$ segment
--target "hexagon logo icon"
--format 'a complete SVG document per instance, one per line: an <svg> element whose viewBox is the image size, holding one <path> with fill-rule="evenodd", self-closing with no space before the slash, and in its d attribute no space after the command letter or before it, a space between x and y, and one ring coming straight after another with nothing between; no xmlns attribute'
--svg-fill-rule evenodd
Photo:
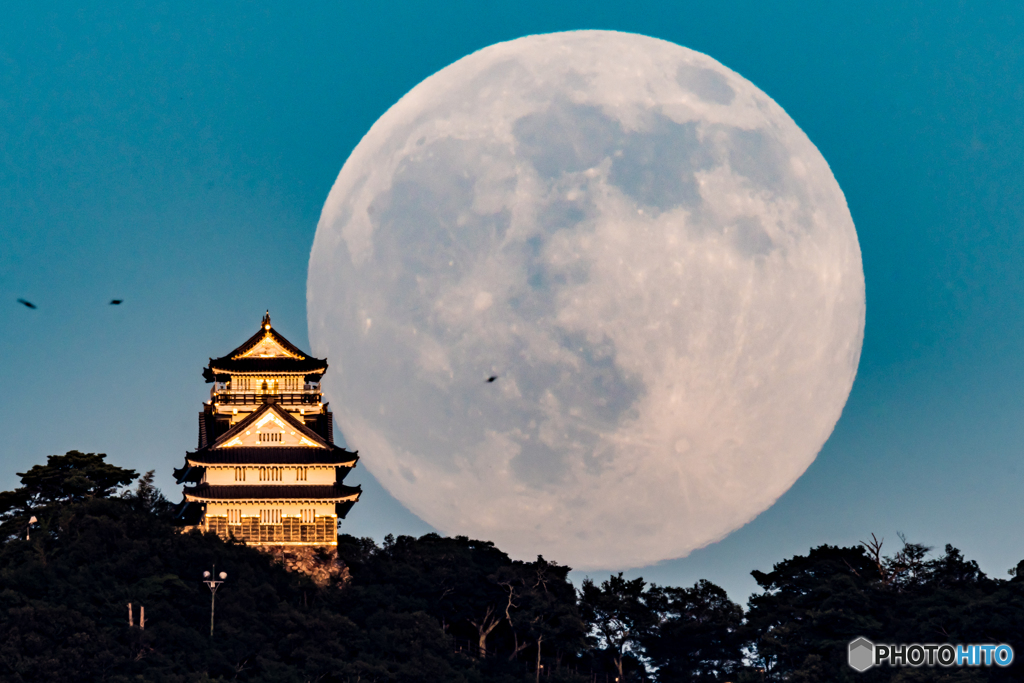
<svg viewBox="0 0 1024 683"><path fill-rule="evenodd" d="M874 655L874 644L862 637L860 637L849 643L848 650L848 662L850 666L858 672L862 672L868 669L873 665Z"/></svg>

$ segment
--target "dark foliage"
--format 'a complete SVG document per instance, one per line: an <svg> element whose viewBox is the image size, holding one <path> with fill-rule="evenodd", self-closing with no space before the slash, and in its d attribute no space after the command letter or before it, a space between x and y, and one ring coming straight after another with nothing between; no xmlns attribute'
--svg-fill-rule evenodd
<svg viewBox="0 0 1024 683"><path fill-rule="evenodd" d="M642 578L626 581L620 573L611 577L598 586L589 579L584 580L581 593L581 605L584 617L593 628L603 652L612 662L619 680L642 679L645 673L640 665L644 641L650 639L656 626L657 617L651 597Z"/></svg>
<svg viewBox="0 0 1024 683"><path fill-rule="evenodd" d="M904 547L893 558L881 556L879 542L851 548L823 546L775 565L771 573L752 572L763 592L751 597L747 625L751 645L769 681L1021 681L1023 668L1019 662L1007 668L891 668L883 665L858 674L846 664L846 645L861 635L876 643L954 643L1008 643L1019 653L1024 645L1024 581L1017 578L1008 581L991 579L981 572L976 562L965 560L960 551L948 545L941 556L927 560L928 548L904 542Z"/></svg>
<svg viewBox="0 0 1024 683"><path fill-rule="evenodd" d="M291 681L514 682L535 680L530 650L514 651L509 639L535 639L542 632L566 654L582 643L584 627L575 615L575 595L564 568L544 562L515 563L491 544L462 538L391 539L380 549L372 541L342 537L340 548L349 565L353 580L319 588L301 574L290 573L254 549L195 532L181 534L169 522L171 508L152 484L152 473L143 476L133 490L116 496L115 489L136 479L136 473L104 463L104 456L72 452L22 474L23 487L0 495L7 534L0 551L0 681ZM210 593L200 577L214 566L229 576L217 592L215 634L209 637ZM493 622L485 657L476 650L480 629ZM539 619L532 616L554 597L564 602ZM550 680L584 681L564 669ZM38 518L27 541L24 532L31 515ZM145 606L146 629L139 629L139 608ZM128 622L128 603L132 603L134 628ZM555 647L543 662L555 662Z"/></svg>
<svg viewBox="0 0 1024 683"><path fill-rule="evenodd" d="M741 669L746 633L742 626L743 618L742 608L730 601L724 589L702 579L693 588L652 587L649 601L659 618L657 625L642 638L644 651L656 671L658 681L665 683L687 682L702 683L727 680Z"/></svg>
<svg viewBox="0 0 1024 683"><path fill-rule="evenodd" d="M599 584L586 580L578 593L567 579L569 568L538 557L534 562L515 561L488 542L437 536L387 538L382 547L367 539L339 536L339 557L349 571L329 586L317 586L301 574L289 573L260 551L196 532L182 534L169 523L172 507L153 486L153 472L143 475L106 463L104 455L69 452L21 474L22 486L0 496L0 681L152 681L156 682L251 681L526 683L682 682L941 681L952 682L1021 680L1021 668L873 668L859 675L846 665L846 644L860 635L880 643L1007 643L1024 654L1024 561L1009 580L992 579L951 545L934 558L924 546L907 543L891 557L883 555L880 540L852 548L822 546L753 574L760 587L745 614L718 586L703 580L689 588L663 587L615 574ZM217 594L215 635L209 637L210 593L200 577L214 566L229 575ZM139 608L145 606L146 629L139 628ZM134 627L128 624L128 603L132 603Z"/></svg>
<svg viewBox="0 0 1024 683"><path fill-rule="evenodd" d="M487 673L487 680L518 680L526 671L536 672L539 663L551 671L564 669L565 681L573 678L567 669L586 644L586 627L578 614L575 591L567 578L569 568L547 562L542 557L531 563L513 561L489 542L474 541L464 537L446 538L431 533L418 539L405 536L386 538L382 548L368 540L342 535L339 539L339 555L351 571L352 583L344 592L341 606L356 619L370 615L413 613L422 615L438 625L458 653L477 662Z"/></svg>
<svg viewBox="0 0 1024 683"><path fill-rule="evenodd" d="M47 464L33 466L28 472L18 473L23 485L14 491L0 492L0 532L4 537L25 535L32 516L36 516L44 531L56 521L61 509L59 504L83 501L88 498L109 496L113 491L134 481L138 476L136 472L105 463L105 454L82 453L78 451L71 451L66 454L48 456ZM152 489L152 476L147 482Z"/></svg>

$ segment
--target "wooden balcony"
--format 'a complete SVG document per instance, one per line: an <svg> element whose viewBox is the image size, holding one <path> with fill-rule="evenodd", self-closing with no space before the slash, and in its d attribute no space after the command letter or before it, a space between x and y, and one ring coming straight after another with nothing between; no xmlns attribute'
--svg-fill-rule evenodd
<svg viewBox="0 0 1024 683"><path fill-rule="evenodd" d="M321 402L322 396L321 392L271 393L246 393L224 392L214 394L213 399L214 403L222 405L257 405L265 403L271 403L289 405L305 404L314 405Z"/></svg>

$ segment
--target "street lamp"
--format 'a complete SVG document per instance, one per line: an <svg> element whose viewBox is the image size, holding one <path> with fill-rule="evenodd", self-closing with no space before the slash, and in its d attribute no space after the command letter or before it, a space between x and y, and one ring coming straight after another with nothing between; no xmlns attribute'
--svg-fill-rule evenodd
<svg viewBox="0 0 1024 683"><path fill-rule="evenodd" d="M204 571L203 576L204 581L211 591L211 609L210 632L211 639L214 631L214 619L215 595L218 588L224 581L228 575L224 571L216 575L215 564L212 571Z"/></svg>

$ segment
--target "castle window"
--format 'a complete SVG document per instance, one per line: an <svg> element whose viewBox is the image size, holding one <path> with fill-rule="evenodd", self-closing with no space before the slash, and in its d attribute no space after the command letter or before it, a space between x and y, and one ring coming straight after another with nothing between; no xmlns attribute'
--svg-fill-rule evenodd
<svg viewBox="0 0 1024 683"><path fill-rule="evenodd" d="M315 520L315 509L300 509L301 523L313 523Z"/></svg>
<svg viewBox="0 0 1024 683"><path fill-rule="evenodd" d="M260 509L260 524L281 524L281 509Z"/></svg>
<svg viewBox="0 0 1024 683"><path fill-rule="evenodd" d="M241 509L228 509L227 512L227 520L229 524L241 524Z"/></svg>
<svg viewBox="0 0 1024 683"><path fill-rule="evenodd" d="M296 481L306 481L308 476L308 467L296 467Z"/></svg>
<svg viewBox="0 0 1024 683"><path fill-rule="evenodd" d="M245 481L245 468L241 467L235 467L234 469L235 481Z"/></svg>

